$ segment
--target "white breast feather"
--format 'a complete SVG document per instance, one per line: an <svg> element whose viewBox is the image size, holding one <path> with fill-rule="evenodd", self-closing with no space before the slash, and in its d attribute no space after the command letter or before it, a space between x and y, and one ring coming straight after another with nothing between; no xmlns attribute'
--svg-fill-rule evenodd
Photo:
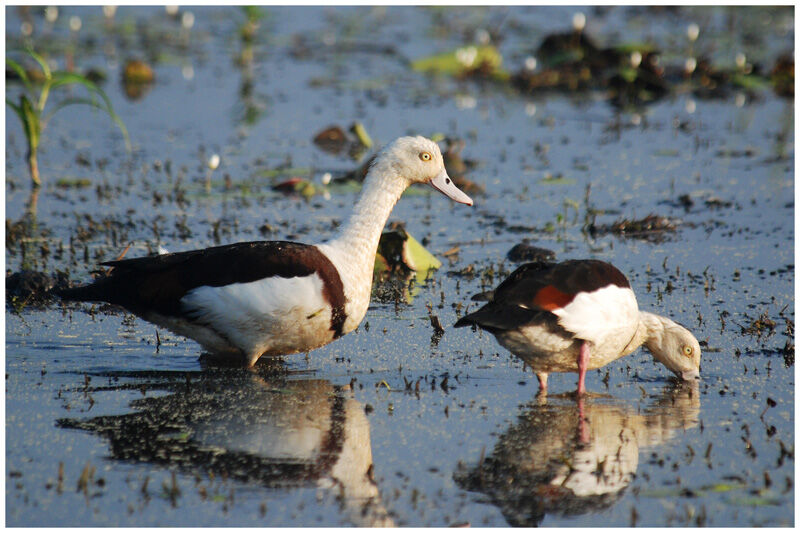
<svg viewBox="0 0 800 533"><path fill-rule="evenodd" d="M615 285L611 285L595 291L579 293L569 304L562 308L551 311L559 317L559 324L580 339L601 343L604 337L615 332L627 332L638 325L639 316L638 307L634 292L629 288L622 288Z"/></svg>
<svg viewBox="0 0 800 533"><path fill-rule="evenodd" d="M339 274L342 281L346 300L345 308L346 318L343 328L343 333L347 333L355 329L364 317L369 305L371 293L375 251L369 249L363 254L357 254L354 250L348 249L344 250L327 244L321 244L316 247L331 261ZM362 259L361 255L366 256L367 260Z"/></svg>
<svg viewBox="0 0 800 533"><path fill-rule="evenodd" d="M291 329L309 322L308 317L316 313L322 326L324 334L330 325L330 307L322 295L323 283L317 273L309 276L288 278L272 277L248 283L240 283L219 287L202 286L188 292L181 300L184 310L188 312L198 321L208 323L248 353L264 349L276 336L286 333L290 334L279 340L283 343L293 342Z"/></svg>

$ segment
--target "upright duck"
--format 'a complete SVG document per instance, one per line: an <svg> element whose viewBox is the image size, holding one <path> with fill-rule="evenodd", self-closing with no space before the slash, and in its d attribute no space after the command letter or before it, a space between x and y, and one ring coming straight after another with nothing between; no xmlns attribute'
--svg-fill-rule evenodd
<svg viewBox="0 0 800 533"><path fill-rule="evenodd" d="M549 372L579 372L577 394L585 393L585 377L587 370L598 368L631 353L643 344L657 360L682 379L689 381L699 377L701 351L698 341L686 328L665 317L639 310L635 295L625 275L611 264L597 260L572 260L559 263L529 263L521 266L484 298L491 300L478 310L463 317L453 327L477 326L493 334L501 345L523 360L537 375L541 393L546 393Z"/></svg>
<svg viewBox="0 0 800 533"><path fill-rule="evenodd" d="M364 317L369 304L375 255L382 230L393 207L407 187L414 183L426 183L457 202L472 206L472 200L454 185L446 172L439 147L431 140L418 136L400 138L388 145L376 156L367 173L360 196L349 219L334 239L315 245L284 241L245 242L197 250L102 263L113 268L110 274L89 285L59 291L59 296L65 300L101 301L119 305L148 321L196 341L217 358L229 363L251 366L263 355L272 356L308 351L322 346L355 329Z"/></svg>

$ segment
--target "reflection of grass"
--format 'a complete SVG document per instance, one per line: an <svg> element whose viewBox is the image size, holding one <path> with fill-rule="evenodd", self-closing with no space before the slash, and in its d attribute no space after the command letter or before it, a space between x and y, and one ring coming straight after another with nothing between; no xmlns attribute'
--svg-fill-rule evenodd
<svg viewBox="0 0 800 533"><path fill-rule="evenodd" d="M127 131L122 121L116 114L107 95L98 86L83 75L70 72L52 71L44 58L29 48L24 52L38 63L42 73L35 74L36 79L42 78L41 85L37 91L29 75L19 63L10 57L6 57L6 66L18 76L25 87L17 105L7 97L6 102L22 122L28 148L26 156L31 177L35 187L42 185L38 168L38 150L41 134L50 117L59 110L70 105L80 104L87 105L106 112L122 131L126 144L126 149L131 150ZM60 88L73 85L83 86L89 92L90 98L70 97L61 100L45 115L45 109L50 93Z"/></svg>

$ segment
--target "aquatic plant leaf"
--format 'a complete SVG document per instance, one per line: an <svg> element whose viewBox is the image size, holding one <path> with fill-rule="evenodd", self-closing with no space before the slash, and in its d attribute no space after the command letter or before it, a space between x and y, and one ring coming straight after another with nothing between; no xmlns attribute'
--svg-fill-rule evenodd
<svg viewBox="0 0 800 533"><path fill-rule="evenodd" d="M403 267L409 270L423 272L441 267L441 262L426 249L401 226L397 226L392 229L384 232L381 236L378 247L378 253L386 264L388 269L394 269L398 267Z"/></svg>
<svg viewBox="0 0 800 533"><path fill-rule="evenodd" d="M21 102L20 107L22 120L26 137L28 140L30 150L35 153L38 147L40 133L41 131L41 123L38 115L29 99L24 94L20 98Z"/></svg>
<svg viewBox="0 0 800 533"><path fill-rule="evenodd" d="M412 236L406 232L407 238L405 244L404 254L405 262L412 270L419 271L427 271L433 269L437 269L441 267L442 263Z"/></svg>
<svg viewBox="0 0 800 533"><path fill-rule="evenodd" d="M731 79L732 84L741 88L749 90L758 90L763 89L769 86L769 80L760 76L754 75L734 74Z"/></svg>
<svg viewBox="0 0 800 533"><path fill-rule="evenodd" d="M655 46L649 43L637 42L631 42L627 43L622 43L613 47L615 51L621 54L629 54L637 51L644 53L651 53L656 52Z"/></svg>
<svg viewBox="0 0 800 533"><path fill-rule="evenodd" d="M11 58L6 57L6 66L14 71L19 77L25 86L28 92L33 93L33 88L29 77L22 66Z"/></svg>
<svg viewBox="0 0 800 533"><path fill-rule="evenodd" d="M734 490L738 490L743 488L747 485L741 484L718 483L713 485L703 488L715 493L728 492Z"/></svg>
<svg viewBox="0 0 800 533"><path fill-rule="evenodd" d="M356 136L358 140L364 147L369 148L373 146L373 142L362 123L356 122L352 125L351 130Z"/></svg>
<svg viewBox="0 0 800 533"><path fill-rule="evenodd" d="M386 260L380 253L376 253L375 261L373 269L373 275L377 276L389 270L389 266Z"/></svg>
<svg viewBox="0 0 800 533"><path fill-rule="evenodd" d="M82 188L86 187L91 186L92 183L90 179L86 178L61 178L56 181L55 185L60 188Z"/></svg>
<svg viewBox="0 0 800 533"><path fill-rule="evenodd" d="M475 70L483 70L488 72L491 77L504 80L510 76L502 67L502 57L500 53L494 46L487 45L485 46L472 46L462 47L455 50L418 59L412 62L411 66L413 70L420 72L446 74L444 75L460 76Z"/></svg>
<svg viewBox="0 0 800 533"><path fill-rule="evenodd" d="M619 70L620 77L624 79L628 83L632 83L636 80L637 76L637 70L631 67L627 67Z"/></svg>
<svg viewBox="0 0 800 533"><path fill-rule="evenodd" d="M41 67L46 79L50 79L52 77L52 73L50 68L46 60L39 54L31 49L25 51L35 60L36 60Z"/></svg>

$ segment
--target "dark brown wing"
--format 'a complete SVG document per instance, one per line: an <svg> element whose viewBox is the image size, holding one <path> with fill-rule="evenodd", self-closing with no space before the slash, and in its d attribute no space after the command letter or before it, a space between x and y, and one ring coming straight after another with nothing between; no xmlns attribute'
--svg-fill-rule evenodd
<svg viewBox="0 0 800 533"><path fill-rule="evenodd" d="M287 278L318 274L323 281L325 296L334 309L343 312L345 300L342 282L334 265L315 246L285 241L261 241L240 243L198 250L102 263L113 268L110 275L86 286L63 290L58 293L64 299L87 301L103 301L123 306L136 313L151 311L173 316L181 316L181 299L188 291L201 286L222 286L237 283L245 283L275 276Z"/></svg>
<svg viewBox="0 0 800 533"><path fill-rule="evenodd" d="M533 309L551 310L567 305L579 292L592 292L612 284L625 288L631 287L624 274L611 264L597 260L571 260L553 264L531 263L523 265L515 271L495 289L493 301L524 306Z"/></svg>
<svg viewBox="0 0 800 533"><path fill-rule="evenodd" d="M491 301L473 313L469 314L457 321L454 327L461 327L474 324L489 331L510 330L536 322L553 322L554 316L550 311L567 306L579 292L591 292L612 284L622 287L630 287L627 278L611 264L597 260L572 260L554 264L537 262L524 264L514 271L492 292Z"/></svg>

